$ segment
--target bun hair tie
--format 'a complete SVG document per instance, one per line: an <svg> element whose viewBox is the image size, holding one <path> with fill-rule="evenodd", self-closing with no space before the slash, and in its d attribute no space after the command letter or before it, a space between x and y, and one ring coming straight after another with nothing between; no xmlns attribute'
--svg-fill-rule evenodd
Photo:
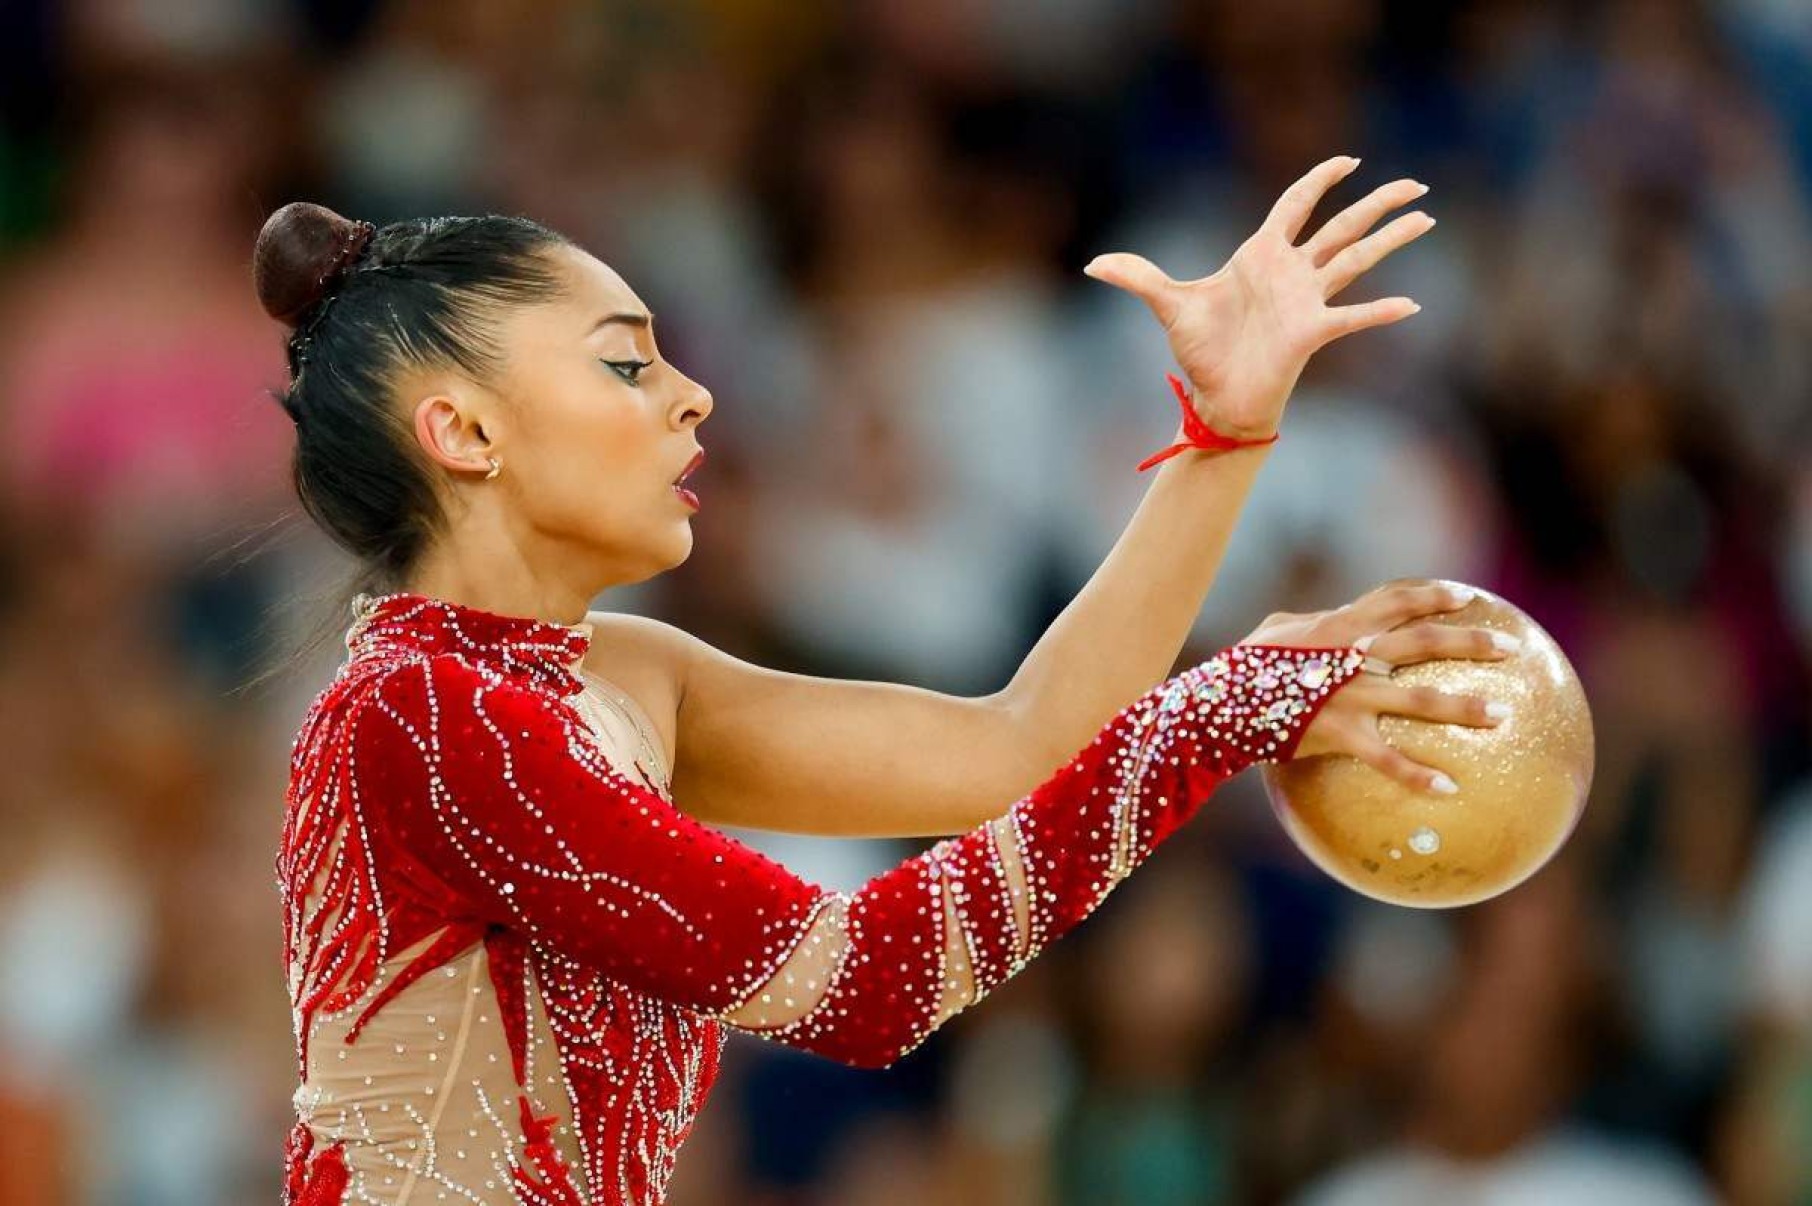
<svg viewBox="0 0 1812 1206"><path fill-rule="evenodd" d="M312 315L292 334L292 348L295 365L298 369L308 362L314 333L337 295L335 287L355 263L375 233L375 226L368 221L358 220L346 224L335 252L316 280L316 292L319 300Z"/></svg>
<svg viewBox="0 0 1812 1206"><path fill-rule="evenodd" d="M1214 451L1221 451L1271 444L1279 438L1276 432L1265 438L1240 439L1215 432L1196 413L1183 383L1175 374L1167 373L1166 377L1180 404L1185 439L1151 455L1137 467L1141 472L1191 447Z"/></svg>
<svg viewBox="0 0 1812 1206"><path fill-rule="evenodd" d="M376 228L371 222L355 219L342 233L340 244L333 259L319 278L318 285L324 295L338 279L342 277L363 252L375 233Z"/></svg>

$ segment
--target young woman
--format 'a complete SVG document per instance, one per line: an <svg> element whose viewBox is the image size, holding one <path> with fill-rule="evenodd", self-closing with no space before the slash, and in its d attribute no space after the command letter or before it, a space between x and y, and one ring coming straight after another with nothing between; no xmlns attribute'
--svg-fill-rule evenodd
<svg viewBox="0 0 1812 1206"><path fill-rule="evenodd" d="M504 217L428 219L374 229L300 202L272 214L255 249L255 281L267 311L294 326L285 407L297 424L295 483L304 507L368 569L340 669L310 707L294 745L279 868L301 1084L286 1161L289 1202L657 1204L715 1075L725 1025L868 1068L895 1061L1079 923L1228 777L1257 760L1349 753L1425 790L1453 790L1450 780L1387 746L1374 723L1382 712L1478 726L1493 722L1481 700L1393 686L1387 667L1435 657L1500 657L1487 632L1415 621L1465 601L1437 588L1385 587L1331 613L1271 616L1245 641L1165 682L1302 365L1327 340L1414 312L1405 298L1330 308L1326 299L1432 223L1417 213L1367 231L1423 189L1409 180L1383 186L1297 245L1314 204L1357 161L1324 162L1285 193L1262 227L1215 276L1183 284L1134 255L1103 256L1086 270L1150 305L1191 383L1178 442L1108 560L999 693L981 699L781 673L744 663L660 622L586 610L600 592L674 567L687 557L708 392L658 355L652 314L612 269L536 223ZM816 887L712 827L717 822L830 835L952 835L850 894Z"/></svg>

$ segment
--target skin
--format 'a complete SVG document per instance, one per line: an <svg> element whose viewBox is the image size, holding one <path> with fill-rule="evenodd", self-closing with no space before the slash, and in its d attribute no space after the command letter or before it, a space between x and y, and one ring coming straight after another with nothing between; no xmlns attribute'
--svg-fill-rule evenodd
<svg viewBox="0 0 1812 1206"><path fill-rule="evenodd" d="M587 668L625 688L652 717L669 760L675 804L703 822L835 836L932 836L964 832L1002 813L1078 750L1124 706L1169 674L1218 570L1236 519L1269 446L1214 453L1190 450L1163 463L1128 526L1093 577L1035 645L1006 687L980 698L950 695L901 684L836 680L757 667L658 620L586 609L599 593L677 567L692 551L694 512L671 487L703 442L699 429L714 409L710 392L660 355L652 321L602 321L612 315L648 316L648 308L618 273L581 249L552 250L565 284L558 298L494 315L504 365L488 383L445 369L413 369L395 382L396 401L435 468L448 522L405 584L408 589L502 613L594 626ZM1434 223L1423 213L1406 214L1367 235L1384 216L1427 190L1406 179L1382 186L1297 242L1315 203L1359 162L1343 156L1320 164L1285 192L1260 228L1215 275L1180 283L1137 255L1099 256L1084 272L1139 297L1165 327L1197 412L1217 431L1251 438L1273 432L1308 356L1335 338L1406 317L1418 308L1404 297L1336 307L1328 299ZM1374 638L1371 653L1395 665L1443 657L1504 657L1485 631L1416 622L1465 602L1439 589L1390 586L1327 613L1270 616L1246 641L1334 647ZM1399 687L1370 674L1335 695L1305 735L1298 756L1349 753L1422 790L1441 790L1440 770L1411 762L1383 741L1376 720L1385 713L1477 726L1494 723L1483 700ZM688 481L709 508L709 465ZM641 372L603 362L649 361ZM489 480L490 455L503 467Z"/></svg>

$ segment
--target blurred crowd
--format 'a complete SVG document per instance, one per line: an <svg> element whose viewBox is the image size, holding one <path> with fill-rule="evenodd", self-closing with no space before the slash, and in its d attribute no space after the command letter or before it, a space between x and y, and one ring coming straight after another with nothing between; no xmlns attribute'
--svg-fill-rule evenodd
<svg viewBox="0 0 1812 1206"><path fill-rule="evenodd" d="M1307 372L1182 663L1202 659L1273 611L1330 607L1396 575L1447 575L1504 592L1554 633L1587 683L1600 743L1591 805L1562 858L1505 898L1447 915L1373 906L1310 869L1278 829L1253 778L1236 781L1079 931L894 1068L861 1072L741 1035L678 1171L673 1206L1529 1203L1812 1204L1812 7L1795 0L1475 0L641 0L12 0L0 14L0 646L0 1205L275 1203L294 1074L273 869L287 752L302 710L342 657L347 563L302 519L290 489L281 332L255 304L248 257L263 216L300 197L379 223L412 214L505 211L542 219L616 267L659 315L662 352L715 392L691 561L594 605L659 616L745 658L786 669L993 692L1097 565L1149 483L1133 466L1175 430L1166 340L1140 305L1077 271L1098 251L1138 250L1180 278L1214 271L1303 169L1338 152L1366 160L1330 205L1401 174L1427 181L1438 229L1367 277L1358 296L1412 295L1422 314L1329 347ZM921 845L738 833L829 887L850 888Z"/></svg>

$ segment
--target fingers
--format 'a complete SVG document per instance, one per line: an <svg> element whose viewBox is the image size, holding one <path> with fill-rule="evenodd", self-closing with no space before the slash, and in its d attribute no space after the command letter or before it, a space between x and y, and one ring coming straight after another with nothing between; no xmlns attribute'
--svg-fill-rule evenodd
<svg viewBox="0 0 1812 1206"><path fill-rule="evenodd" d="M1489 629L1428 622L1410 623L1378 635L1366 650L1370 655L1393 667L1440 659L1501 660L1518 651L1522 643L1511 634Z"/></svg>
<svg viewBox="0 0 1812 1206"><path fill-rule="evenodd" d="M1322 271L1324 296L1332 297L1352 283L1358 276L1372 268L1386 256L1433 228L1436 219L1422 211L1415 211L1399 216L1380 230L1346 247L1333 257Z"/></svg>
<svg viewBox="0 0 1812 1206"><path fill-rule="evenodd" d="M1357 240L1388 212L1426 193L1429 187L1413 180L1400 179L1381 186L1328 221L1302 245L1302 249L1310 254L1312 263L1318 268L1325 266L1338 252Z"/></svg>
<svg viewBox="0 0 1812 1206"><path fill-rule="evenodd" d="M1314 208L1333 185L1351 173L1360 163L1359 159L1349 156L1338 156L1319 163L1282 193L1260 229L1274 234L1293 244Z"/></svg>
<svg viewBox="0 0 1812 1206"><path fill-rule="evenodd" d="M1407 688L1363 676L1346 685L1312 725L1297 756L1348 755L1393 780L1415 790L1452 795L1460 789L1451 777L1438 769L1416 761L1385 739L1377 720L1383 714L1401 715L1427 721L1489 727L1502 722L1508 711L1476 697L1449 694L1430 688Z"/></svg>
<svg viewBox="0 0 1812 1206"><path fill-rule="evenodd" d="M1324 345L1328 342L1362 330L1399 321L1420 311L1420 305L1406 297L1393 297L1372 302L1327 308L1320 342Z"/></svg>
<svg viewBox="0 0 1812 1206"><path fill-rule="evenodd" d="M1425 686L1403 686L1377 676L1363 676L1347 686L1355 697L1351 702L1365 707L1380 715L1395 715L1432 723L1461 725L1474 728L1492 728L1509 718L1510 712L1508 705L1481 696L1452 693Z"/></svg>
<svg viewBox="0 0 1812 1206"><path fill-rule="evenodd" d="M1374 734L1360 739L1351 753L1360 761L1392 779L1414 789L1442 794L1454 794L1459 789L1451 777L1436 769L1414 761L1379 736Z"/></svg>
<svg viewBox="0 0 1812 1206"><path fill-rule="evenodd" d="M1354 625L1354 636L1375 633L1383 634L1421 617L1455 610L1468 604L1476 596L1469 587L1436 583L1391 583L1373 590L1347 606L1345 618ZM1378 635L1371 651L1378 654L1375 642L1382 642L1386 636Z"/></svg>
<svg viewBox="0 0 1812 1206"><path fill-rule="evenodd" d="M1127 291L1144 301L1167 331L1175 319L1179 305L1175 295L1177 283L1148 259L1132 253L1100 254L1083 269L1084 274Z"/></svg>

